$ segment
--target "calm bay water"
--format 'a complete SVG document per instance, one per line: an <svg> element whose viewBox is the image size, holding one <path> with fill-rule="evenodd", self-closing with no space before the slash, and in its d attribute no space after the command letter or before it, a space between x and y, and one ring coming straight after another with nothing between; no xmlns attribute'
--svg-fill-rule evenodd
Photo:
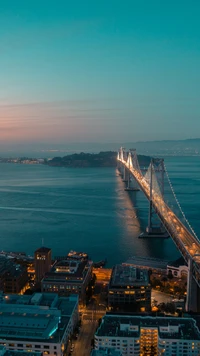
<svg viewBox="0 0 200 356"><path fill-rule="evenodd" d="M47 167L42 165L26 165L0 164L0 250L13 251L23 251L30 254L44 242L45 246L51 247L54 255L65 255L70 249L87 251L91 258L96 261L107 258L108 266L124 261L133 255L154 257L171 260L180 256L176 249L172 240L150 239L137 239L140 232L144 230L147 223L148 203L142 192L134 192L128 193L124 191L124 184L114 168L101 168L71 169ZM166 164L174 189L186 215L199 237L200 235L200 223L199 219L200 205L200 157L171 157L164 160ZM166 198L173 206L176 212L176 206L166 185Z"/></svg>

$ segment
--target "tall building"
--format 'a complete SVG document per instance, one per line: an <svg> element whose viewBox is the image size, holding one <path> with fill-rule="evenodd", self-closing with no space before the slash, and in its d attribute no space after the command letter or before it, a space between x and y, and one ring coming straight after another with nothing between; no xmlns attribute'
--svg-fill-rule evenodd
<svg viewBox="0 0 200 356"><path fill-rule="evenodd" d="M31 356L31 352L38 352L44 355L57 356L64 356L69 348L68 342L69 338L77 324L79 319L78 306L78 295L72 295L69 297L58 297L58 295L51 293L36 293L32 295L0 295L0 345L4 345L7 350L23 351L29 352Z"/></svg>
<svg viewBox="0 0 200 356"><path fill-rule="evenodd" d="M51 253L51 249L46 247L42 247L38 249L37 249L34 254L35 272L35 279L36 283L42 282L41 281L43 277L44 277L45 273L49 272L51 268L52 258Z"/></svg>
<svg viewBox="0 0 200 356"><path fill-rule="evenodd" d="M195 320L191 318L161 317L122 315L108 314L103 317L101 324L97 330L95 336L95 349L98 350L102 348L112 348L121 352L123 356L138 356L143 355L164 356L195 356L200 355L200 332Z"/></svg>
<svg viewBox="0 0 200 356"><path fill-rule="evenodd" d="M108 302L109 307L111 310L130 311L151 311L151 286L149 280L149 275L147 270L137 268L132 266L126 265L116 265L113 269L109 285Z"/></svg>

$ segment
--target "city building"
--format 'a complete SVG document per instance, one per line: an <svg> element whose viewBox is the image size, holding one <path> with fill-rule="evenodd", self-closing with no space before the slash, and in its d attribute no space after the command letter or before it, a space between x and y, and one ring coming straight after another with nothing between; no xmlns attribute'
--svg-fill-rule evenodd
<svg viewBox="0 0 200 356"><path fill-rule="evenodd" d="M111 310L132 311L151 311L151 286L149 280L149 276L148 271L143 269L139 269L135 267L127 265L116 265L113 269L109 285L108 300L108 305Z"/></svg>
<svg viewBox="0 0 200 356"><path fill-rule="evenodd" d="M21 293L21 294L25 292L25 291L28 287L28 275L27 270L25 266L17 265L14 264L5 274L4 283L4 290L3 288L4 293L9 293L13 294L17 293L17 294Z"/></svg>
<svg viewBox="0 0 200 356"><path fill-rule="evenodd" d="M45 274L46 273L50 271L52 262L51 249L46 247L42 247L38 249L37 249L34 254L35 273L35 279L36 283L40 283Z"/></svg>
<svg viewBox="0 0 200 356"><path fill-rule="evenodd" d="M42 356L42 353L40 352L30 352L11 350L7 350L5 346L0 345L0 356Z"/></svg>
<svg viewBox="0 0 200 356"><path fill-rule="evenodd" d="M28 276L26 267L15 263L12 258L11 260L5 256L0 256L0 291L4 292L5 293L21 293L25 291L28 286Z"/></svg>
<svg viewBox="0 0 200 356"><path fill-rule="evenodd" d="M69 257L64 260L58 261L54 264L50 272L46 273L41 283L41 288L43 292L55 292L60 294L58 295L69 295L72 293L78 294L81 301L84 301L87 287L92 277L92 262L86 259L80 260Z"/></svg>
<svg viewBox="0 0 200 356"><path fill-rule="evenodd" d="M122 356L122 353L119 351L112 348L101 348L98 350L92 350L91 355L92 356Z"/></svg>
<svg viewBox="0 0 200 356"><path fill-rule="evenodd" d="M14 350L30 352L39 352L44 354L42 355L53 355L62 356L68 347L68 340L78 322L79 317L78 308L78 295L72 295L69 297L60 297L53 293L36 293L32 295L6 295L2 294L0 297L0 345L5 347L8 350Z"/></svg>
<svg viewBox="0 0 200 356"><path fill-rule="evenodd" d="M183 258L181 257L175 261L168 264L167 267L167 274L171 274L174 276L172 277L180 278L185 277L186 279L188 272L188 267L185 262Z"/></svg>
<svg viewBox="0 0 200 356"><path fill-rule="evenodd" d="M106 314L103 318L101 323L95 334L95 349L98 350L103 347L108 348L112 348L121 352L123 356L131 356L150 355L159 356L163 355L168 356L189 356L200 355L200 332L194 319L190 318L162 317L120 315L110 314Z"/></svg>

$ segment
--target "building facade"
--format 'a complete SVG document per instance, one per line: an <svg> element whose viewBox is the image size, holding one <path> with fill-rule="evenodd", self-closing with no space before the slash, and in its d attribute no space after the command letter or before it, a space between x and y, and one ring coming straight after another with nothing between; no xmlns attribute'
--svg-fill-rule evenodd
<svg viewBox="0 0 200 356"><path fill-rule="evenodd" d="M159 356L163 355L168 356L195 356L200 355L200 332L194 319L190 318L162 317L140 316L134 316L109 314L103 317L102 321L95 335L95 349L98 350L103 347L108 348L112 348L121 352L123 356L131 356L150 355Z"/></svg>
<svg viewBox="0 0 200 356"><path fill-rule="evenodd" d="M46 273L50 271L52 262L52 258L51 249L46 247L42 247L38 249L37 249L34 254L35 273L35 279L36 283L40 283L45 274Z"/></svg>
<svg viewBox="0 0 200 356"><path fill-rule="evenodd" d="M23 351L7 350L5 347L5 346L0 345L0 356L42 356L42 353L40 352L27 352Z"/></svg>
<svg viewBox="0 0 200 356"><path fill-rule="evenodd" d="M10 259L4 256L0 256L0 291L11 294L14 293L21 293L25 291L28 285L28 277L27 270L25 266L22 266L14 262L13 259Z"/></svg>
<svg viewBox="0 0 200 356"><path fill-rule="evenodd" d="M0 345L11 351L16 350L30 352L41 352L43 355L62 356L67 349L68 345L68 340L78 322L79 317L78 308L78 295L72 295L69 297L58 297L58 295L51 293L36 293L30 296L26 295L1 295L0 300Z"/></svg>
<svg viewBox="0 0 200 356"><path fill-rule="evenodd" d="M78 294L81 301L84 301L87 287L92 277L92 261L84 260L79 260L71 259L69 256L67 259L56 262L52 268L50 272L46 273L41 283L41 290L44 292L54 292L60 295L64 295L66 296L72 294Z"/></svg>
<svg viewBox="0 0 200 356"><path fill-rule="evenodd" d="M28 283L28 275L27 270L25 266L15 265L13 265L11 269L6 272L5 276L4 289L4 293L9 293L13 294L17 293L18 294L23 292L23 290L25 290Z"/></svg>
<svg viewBox="0 0 200 356"><path fill-rule="evenodd" d="M148 271L143 269L139 269L135 267L128 265L116 265L113 269L109 285L108 300L108 305L110 310L133 311L151 311L151 284L150 286Z"/></svg>

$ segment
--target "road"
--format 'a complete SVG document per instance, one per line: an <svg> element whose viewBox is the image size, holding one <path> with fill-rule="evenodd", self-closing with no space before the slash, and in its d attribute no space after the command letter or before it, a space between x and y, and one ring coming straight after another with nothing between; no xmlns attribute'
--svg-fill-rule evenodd
<svg viewBox="0 0 200 356"><path fill-rule="evenodd" d="M94 334L98 325L98 323L95 319L94 321L88 320L83 320L82 323L81 331L77 340L74 344L75 344L74 351L73 350L72 356L90 356L91 350L91 340L94 338Z"/></svg>
<svg viewBox="0 0 200 356"><path fill-rule="evenodd" d="M157 302L157 304L164 303L171 303L173 299L173 297L165 293L159 291L153 290L152 289L151 295L152 299L154 298Z"/></svg>

